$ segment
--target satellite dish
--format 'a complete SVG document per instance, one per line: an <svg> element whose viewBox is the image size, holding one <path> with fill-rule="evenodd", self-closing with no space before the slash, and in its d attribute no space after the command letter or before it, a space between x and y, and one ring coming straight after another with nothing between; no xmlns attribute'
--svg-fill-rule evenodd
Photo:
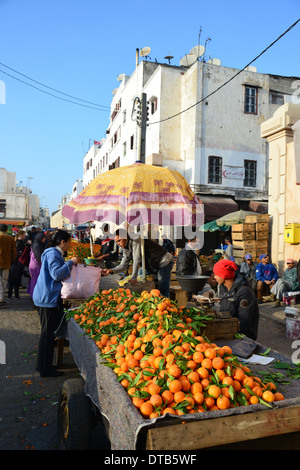
<svg viewBox="0 0 300 470"><path fill-rule="evenodd" d="M117 77L117 80L121 82L122 81L124 80L125 76L125 75L123 72L121 75L120 73Z"/></svg>
<svg viewBox="0 0 300 470"><path fill-rule="evenodd" d="M189 55L185 55L180 61L180 65L183 66L188 66L188 67L195 63L197 60L197 56L194 54L187 54Z"/></svg>
<svg viewBox="0 0 300 470"><path fill-rule="evenodd" d="M170 64L171 59L175 58L173 57L175 56L171 56L169 51L169 55L165 56L164 59L167 59L169 64Z"/></svg>
<svg viewBox="0 0 300 470"><path fill-rule="evenodd" d="M199 45L194 47L190 50L190 54L192 54L196 55L197 58L201 57L204 53L205 51L205 47L201 45Z"/></svg>
<svg viewBox="0 0 300 470"><path fill-rule="evenodd" d="M251 72L257 72L257 68L254 66L249 66L244 69Z"/></svg>
<svg viewBox="0 0 300 470"><path fill-rule="evenodd" d="M145 57L149 55L151 51L151 48L149 47L145 47L140 50L140 55L141 57Z"/></svg>
<svg viewBox="0 0 300 470"><path fill-rule="evenodd" d="M209 59L207 62L211 64L220 66L221 65L221 61L219 59L215 58L213 59Z"/></svg>

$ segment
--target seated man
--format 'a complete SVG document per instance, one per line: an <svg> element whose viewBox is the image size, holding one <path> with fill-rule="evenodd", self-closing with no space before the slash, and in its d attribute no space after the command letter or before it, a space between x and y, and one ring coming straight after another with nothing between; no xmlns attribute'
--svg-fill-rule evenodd
<svg viewBox="0 0 300 470"><path fill-rule="evenodd" d="M229 311L232 317L234 317L238 319L240 323L240 333L245 335L251 339L256 340L258 331L259 313L257 302L257 300L252 290L247 283L245 277L240 274L236 265L233 261L224 259L219 261L214 265L213 270L218 286L218 293L221 298L220 305L220 312Z"/></svg>
<svg viewBox="0 0 300 470"><path fill-rule="evenodd" d="M270 301L276 300L273 307L277 307L280 306L280 302L283 297L283 293L287 291L292 291L296 289L298 285L298 281L297 270L293 259L289 258L286 263L287 263L287 268L284 272L283 277L278 279L274 285L271 289Z"/></svg>
<svg viewBox="0 0 300 470"><path fill-rule="evenodd" d="M246 278L247 278L254 292L256 292L256 281L257 283L256 275L256 271L257 263L253 261L252 255L250 254L246 254L245 257L245 262L242 263L240 267L240 273L244 274Z"/></svg>
<svg viewBox="0 0 300 470"><path fill-rule="evenodd" d="M213 296L217 295L216 294L217 286L218 284L215 278L215 275L213 271L211 270L205 272L205 276L208 276L206 283L201 291L198 292L198 295L203 295L209 297L210 297L209 293L210 294Z"/></svg>
<svg viewBox="0 0 300 470"><path fill-rule="evenodd" d="M269 294L270 290L278 279L278 273L276 268L269 261L268 254L261 254L259 257L260 262L257 266L256 270L257 286L256 285L257 291L257 299L259 304L263 303L262 302L262 297L264 293Z"/></svg>

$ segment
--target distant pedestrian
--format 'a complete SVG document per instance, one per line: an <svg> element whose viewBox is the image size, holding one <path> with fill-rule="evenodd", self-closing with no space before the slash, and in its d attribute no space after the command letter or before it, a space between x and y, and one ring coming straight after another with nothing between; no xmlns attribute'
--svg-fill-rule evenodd
<svg viewBox="0 0 300 470"><path fill-rule="evenodd" d="M30 252L29 271L30 277L28 285L27 292L32 298L34 287L35 287L40 270L41 266L41 257L46 247L46 236L43 232L39 232L36 236L32 245L31 254Z"/></svg>
<svg viewBox="0 0 300 470"><path fill-rule="evenodd" d="M174 256L175 254L175 248L173 242L169 239L168 239L166 234L163 234L162 237L163 242L162 245L166 250Z"/></svg>
<svg viewBox="0 0 300 470"><path fill-rule="evenodd" d="M55 377L63 374L57 370L52 366L55 341L55 332L59 325L63 316L63 308L61 296L62 281L69 275L73 264L78 264L78 258L74 257L65 262L64 256L69 248L71 244L72 239L70 234L63 230L58 230L52 241L53 246L46 248L41 257L41 269L33 293L33 300L34 304L37 308L40 319L41 327L41 333L39 343L38 352L37 367L42 377L50 376Z"/></svg>
<svg viewBox="0 0 300 470"><path fill-rule="evenodd" d="M12 296L13 292L14 292L16 301L20 298L19 295L19 290L21 286L21 280L24 267L23 266L17 259L14 263L13 262L9 271L8 284L8 293L7 298L11 300Z"/></svg>
<svg viewBox="0 0 300 470"><path fill-rule="evenodd" d="M9 271L13 262L16 260L16 255L17 255L15 242L13 237L6 232L8 228L6 224L0 224L0 306L5 304L4 295L5 290L7 287L7 283L9 275Z"/></svg>

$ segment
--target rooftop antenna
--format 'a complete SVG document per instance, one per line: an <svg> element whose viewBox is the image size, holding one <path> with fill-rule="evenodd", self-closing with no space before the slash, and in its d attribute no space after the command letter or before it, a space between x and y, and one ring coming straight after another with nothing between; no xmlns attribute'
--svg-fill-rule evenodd
<svg viewBox="0 0 300 470"><path fill-rule="evenodd" d="M169 55L164 57L164 59L167 59L170 66L170 60L174 58L174 57L170 55L170 51L169 50Z"/></svg>
<svg viewBox="0 0 300 470"><path fill-rule="evenodd" d="M208 37L205 42L205 51L207 46L208 41L211 41L211 38ZM205 61L205 57L203 57L203 61Z"/></svg>

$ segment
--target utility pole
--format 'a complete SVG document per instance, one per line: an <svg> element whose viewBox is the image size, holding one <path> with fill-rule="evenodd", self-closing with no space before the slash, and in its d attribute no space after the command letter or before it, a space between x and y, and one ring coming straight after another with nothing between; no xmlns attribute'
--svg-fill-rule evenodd
<svg viewBox="0 0 300 470"><path fill-rule="evenodd" d="M141 119L141 123L140 144L140 161L145 164L146 141L146 132L148 117L148 110L147 95L144 93L142 93L141 100L141 113L142 111Z"/></svg>

